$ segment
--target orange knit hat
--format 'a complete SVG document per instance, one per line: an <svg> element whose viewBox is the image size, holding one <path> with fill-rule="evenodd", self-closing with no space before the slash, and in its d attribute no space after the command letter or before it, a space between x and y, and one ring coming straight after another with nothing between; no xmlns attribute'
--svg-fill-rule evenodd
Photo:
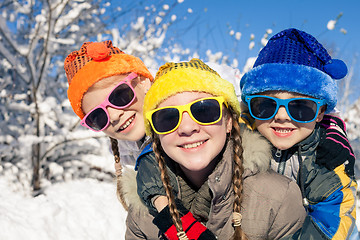
<svg viewBox="0 0 360 240"><path fill-rule="evenodd" d="M109 41L97 42L85 42L82 46L79 51L75 51L67 56L64 62L64 67L67 77L69 85L68 92L68 98L75 113L82 119L85 115L82 109L82 100L83 96L92 85L100 80L111 76L125 74L133 72L148 78L153 82L153 77L142 61L138 58L131 55L126 54L116 47L112 46L112 41L108 40Z"/></svg>

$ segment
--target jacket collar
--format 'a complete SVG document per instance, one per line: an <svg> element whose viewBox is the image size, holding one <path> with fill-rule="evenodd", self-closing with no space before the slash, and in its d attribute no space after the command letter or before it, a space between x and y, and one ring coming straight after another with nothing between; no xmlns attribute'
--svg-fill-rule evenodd
<svg viewBox="0 0 360 240"><path fill-rule="evenodd" d="M246 175L251 175L255 174L259 172L263 172L268 170L270 166L271 152L271 145L261 134L256 131L252 131L248 129L245 125L242 125L242 136L243 156L244 160L243 164L245 171Z"/></svg>

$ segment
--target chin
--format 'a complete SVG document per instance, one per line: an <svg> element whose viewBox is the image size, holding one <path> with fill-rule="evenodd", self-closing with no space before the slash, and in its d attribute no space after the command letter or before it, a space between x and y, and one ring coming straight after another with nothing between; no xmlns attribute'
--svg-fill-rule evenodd
<svg viewBox="0 0 360 240"><path fill-rule="evenodd" d="M194 172L198 172L202 171L207 168L209 164L205 165L202 162L200 166L200 164L192 163L194 164L190 164L187 166L185 166L189 171Z"/></svg>
<svg viewBox="0 0 360 240"><path fill-rule="evenodd" d="M142 139L144 137L145 133L142 134L138 132L134 133L126 134L122 134L121 132L119 133L118 133L110 135L109 136L118 140L134 141L138 141Z"/></svg>
<svg viewBox="0 0 360 240"><path fill-rule="evenodd" d="M273 146L280 150L286 150L292 147L294 144L288 143L281 144L277 143L278 144L273 144Z"/></svg>

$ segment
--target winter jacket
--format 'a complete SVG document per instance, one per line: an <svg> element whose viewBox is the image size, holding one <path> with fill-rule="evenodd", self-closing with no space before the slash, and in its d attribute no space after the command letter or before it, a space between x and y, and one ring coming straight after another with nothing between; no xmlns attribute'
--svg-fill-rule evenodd
<svg viewBox="0 0 360 240"><path fill-rule="evenodd" d="M259 134L253 133L248 130L244 130L242 137L244 153L244 168L243 201L241 211L243 218L241 227L250 239L278 239L288 234L295 233L302 225L306 214L301 202L301 193L295 182L269 169L270 153L269 144ZM211 208L205 226L220 239L229 239L234 231L232 224L232 217L234 196L232 184L233 158L232 142L229 141L222 158L213 172L208 178L207 183L212 193ZM137 178L138 184L138 192L148 206L152 195L158 194L165 195L160 178L158 166L153 153L143 155L138 168ZM153 218L149 212L154 214L150 207L148 212L143 210L144 205L135 207L133 206L128 213L126 239L158 239L160 235L155 225L151 223ZM182 199L178 180L172 169L168 168L171 181L178 199Z"/></svg>
<svg viewBox="0 0 360 240"><path fill-rule="evenodd" d="M300 187L303 196L304 206L306 207L308 215L306 218L303 228L293 235L284 239L317 239L337 239L341 240L352 239L351 235L358 234L355 223L356 183L354 179L346 174L344 163L333 170L328 169L315 163L316 157L316 151L320 138L320 130L317 125L312 134L306 139L289 149L283 151L277 150L273 150L273 158L271 161L271 168L276 171L295 180Z"/></svg>
<svg viewBox="0 0 360 240"><path fill-rule="evenodd" d="M142 151L144 147L149 144L148 143L149 137L144 137L144 138L138 141L136 141L118 140L118 146L120 154L120 158L122 166L133 167L135 166L136 160Z"/></svg>

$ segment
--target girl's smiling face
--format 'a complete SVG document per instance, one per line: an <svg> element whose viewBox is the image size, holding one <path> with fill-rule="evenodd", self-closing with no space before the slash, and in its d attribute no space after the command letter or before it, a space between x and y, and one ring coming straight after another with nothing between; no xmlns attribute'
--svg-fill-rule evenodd
<svg viewBox="0 0 360 240"><path fill-rule="evenodd" d="M107 108L110 118L110 122L107 128L103 132L109 136L119 140L138 141L144 137L145 133L143 114L143 104L146 91L150 88L152 82L148 79L141 76L131 80L131 84L135 91L136 98L130 106L124 109L116 109L109 106ZM91 86L88 91L84 94L82 102L82 108L85 114L86 114L103 101L118 83L128 76L128 74L118 75L105 78Z"/></svg>
<svg viewBox="0 0 360 240"><path fill-rule="evenodd" d="M307 123L300 123L292 120L288 115L286 110L284 106L281 106L278 111L272 119L266 120L261 120L255 119L255 123L258 131L265 137L278 149L283 150L288 149L305 139L311 134L315 127L316 123L321 121L324 115L325 110L324 107L321 107L317 117L314 121ZM260 94L281 99L285 99L303 97L307 96L289 92L270 91L268 92Z"/></svg>
<svg viewBox="0 0 360 240"><path fill-rule="evenodd" d="M158 135L162 148L169 157L179 164L186 175L193 174L200 174L206 172L211 172L215 166L214 160L224 147L226 141L227 135L232 129L232 119L228 116L226 108L223 106L223 118L218 122L211 125L202 125L197 123L191 118L187 112L183 112L182 120L178 128L171 133ZM214 96L210 94L201 92L183 92L172 96L163 101L158 107L175 106L184 105L199 99Z"/></svg>

